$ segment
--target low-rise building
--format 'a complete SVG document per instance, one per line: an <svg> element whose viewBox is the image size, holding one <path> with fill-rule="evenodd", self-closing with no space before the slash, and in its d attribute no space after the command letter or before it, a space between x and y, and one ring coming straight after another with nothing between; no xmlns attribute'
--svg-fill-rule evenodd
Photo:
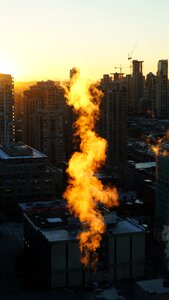
<svg viewBox="0 0 169 300"><path fill-rule="evenodd" d="M128 220L118 218L111 213L104 215L105 221L107 225L107 229L102 238L101 246L97 253L99 258L95 272L89 266L84 267L81 262L81 257L79 249L79 241L78 236L82 229L78 220L68 214L68 212L55 209L45 210L32 210L24 213L25 250L29 261L32 262L32 271L40 280L45 285L52 288L61 287L79 286L96 282L100 283L129 278L139 278L145 275L145 232L143 228L134 224Z"/></svg>
<svg viewBox="0 0 169 300"><path fill-rule="evenodd" d="M47 156L36 150L22 143L18 145L16 144L0 145L0 204L7 207L10 207L10 205L19 203L19 202L43 200L49 200L55 198L55 191L56 179L55 170L48 164Z"/></svg>

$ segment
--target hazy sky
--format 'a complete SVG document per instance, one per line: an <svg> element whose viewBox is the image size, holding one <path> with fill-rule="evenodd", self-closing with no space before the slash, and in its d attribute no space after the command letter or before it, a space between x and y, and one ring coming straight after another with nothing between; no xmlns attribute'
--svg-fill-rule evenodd
<svg viewBox="0 0 169 300"><path fill-rule="evenodd" d="M121 65L125 67L129 66L128 56L137 40L133 55L133 59L144 60L143 69L144 75L150 71L156 72L158 60L169 58L169 0L55 0L0 0L0 73L12 73L16 80L67 79L69 75L69 69L75 66L79 67L84 75L90 78L100 79L104 73L110 73L115 71L114 67ZM129 69L125 68L124 71L129 73Z"/></svg>

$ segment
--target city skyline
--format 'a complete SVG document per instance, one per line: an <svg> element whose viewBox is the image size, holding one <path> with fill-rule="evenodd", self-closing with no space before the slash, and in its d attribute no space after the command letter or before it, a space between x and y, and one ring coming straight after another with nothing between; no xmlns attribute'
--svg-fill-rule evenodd
<svg viewBox="0 0 169 300"><path fill-rule="evenodd" d="M57 80L64 80L68 79L70 69L74 66L78 66L84 75L93 79L100 79L104 73L110 73L115 71L115 67L122 65L125 73L130 73L128 55L130 55L134 46L133 59L144 60L143 71L144 75L150 72L156 73L158 60L168 58L169 41L167 40L167 36L169 25L167 25L169 4L167 0L157 1L135 1L131 0L127 1L94 0L82 2L75 0L65 0L61 2L56 0L42 1L33 1L31 0L27 3L20 0L13 1L9 0L1 3L1 9L0 13L1 23L0 71L2 73L9 73L15 77L15 81L44 80L50 79Z"/></svg>
<svg viewBox="0 0 169 300"><path fill-rule="evenodd" d="M73 0L31 0L27 1L15 0L6 0L0 4L1 31L0 48L0 259L0 290L1 300L14 298L35 300L48 298L65 300L94 299L119 299L127 300L151 299L169 299L169 87L168 68L169 42L167 42L169 1L121 0L87 0L83 1Z"/></svg>

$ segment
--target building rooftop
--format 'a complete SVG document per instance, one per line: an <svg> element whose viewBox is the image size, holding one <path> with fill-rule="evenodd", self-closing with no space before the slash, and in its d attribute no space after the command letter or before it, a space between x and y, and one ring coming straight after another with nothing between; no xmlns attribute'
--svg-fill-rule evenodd
<svg viewBox="0 0 169 300"><path fill-rule="evenodd" d="M65 209L66 205L66 204L63 200L59 199L55 199L57 200L46 201L42 201L30 202L19 203L19 206L23 212L39 211L43 211L51 209L53 210L61 208Z"/></svg>
<svg viewBox="0 0 169 300"><path fill-rule="evenodd" d="M135 164L135 168L140 170L143 169L153 168L154 167L155 169L156 165L156 162L155 161L153 162L149 162L137 163Z"/></svg>
<svg viewBox="0 0 169 300"><path fill-rule="evenodd" d="M0 77L13 77L11 76L13 75L9 74L0 73Z"/></svg>
<svg viewBox="0 0 169 300"><path fill-rule="evenodd" d="M138 281L135 283L142 289L149 294L164 294L168 293L169 295L169 285L168 286L165 287L164 283L163 285L164 279L152 279L154 280ZM168 279L168 285L169 283L169 281Z"/></svg>
<svg viewBox="0 0 169 300"><path fill-rule="evenodd" d="M81 227L80 223L76 217L72 216L65 210L57 210L37 211L38 210L25 212L25 216L49 242L54 242L72 240L76 240L78 235L81 231ZM117 218L116 224L114 221L114 219L112 216L112 224L110 224L110 219L111 221L110 214L112 213L108 213L108 219L106 214L104 215L105 221L107 225L107 233L111 235L116 235L134 233L144 233L144 229L140 226L137 225L133 222L129 220Z"/></svg>
<svg viewBox="0 0 169 300"><path fill-rule="evenodd" d="M135 233L139 233L144 232L143 228L140 226L139 226L128 220L122 219L120 219L117 223L117 225L116 226L111 228L112 235L113 234L120 234Z"/></svg>
<svg viewBox="0 0 169 300"><path fill-rule="evenodd" d="M9 159L32 158L46 158L47 156L36 150L22 143L23 144L16 144L0 145L0 159L4 159L9 160Z"/></svg>
<svg viewBox="0 0 169 300"><path fill-rule="evenodd" d="M56 230L52 229L41 229L41 232L49 242L64 241L69 240L73 240L77 239L77 237L81 230L79 229L74 229L74 227L71 231L71 229L60 229ZM140 233L145 231L126 220L121 220L113 227L108 229L109 234L115 235L133 233Z"/></svg>

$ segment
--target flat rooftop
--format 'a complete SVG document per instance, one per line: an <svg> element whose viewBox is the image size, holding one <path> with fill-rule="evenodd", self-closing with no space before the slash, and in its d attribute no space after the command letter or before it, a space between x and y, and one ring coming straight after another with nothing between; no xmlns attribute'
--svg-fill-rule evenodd
<svg viewBox="0 0 169 300"><path fill-rule="evenodd" d="M82 231L80 223L76 217L69 215L65 208L65 212L61 211L61 210L41 212L35 211L29 212L25 212L25 216L30 223L49 241L47 242L55 242L72 240L76 240L78 235ZM112 221L112 226L108 222L107 232L111 235L120 235L144 233L144 229L140 226L129 220L117 218L117 222L113 224L113 218ZM106 213L104 217L106 220Z"/></svg>
<svg viewBox="0 0 169 300"><path fill-rule="evenodd" d="M46 158L47 156L38 151L33 148L22 143L23 144L16 145L18 144L0 145L0 159L4 159L6 160L13 159L36 158Z"/></svg>
<svg viewBox="0 0 169 300"><path fill-rule="evenodd" d="M65 209L66 205L66 202L61 199L55 199L57 200L45 201L27 202L19 203L19 206L23 212L29 212L38 210L41 211L46 210L53 209L53 210L61 208Z"/></svg>
<svg viewBox="0 0 169 300"><path fill-rule="evenodd" d="M12 75L10 74L0 73L0 78L5 78L9 77L12 78Z"/></svg>
<svg viewBox="0 0 169 300"><path fill-rule="evenodd" d="M165 279L152 279L154 280L138 281L135 283L143 290L149 294L154 294L152 293L159 294L164 294L168 293L169 295L169 287L165 287L163 284L163 280Z"/></svg>
<svg viewBox="0 0 169 300"><path fill-rule="evenodd" d="M52 229L41 229L41 232L44 236L49 242L55 242L62 241L73 240L77 239L78 234L82 231L81 230L77 230L59 229L56 230ZM143 230L131 223L125 220L121 220L112 228L108 229L108 232L113 235L125 234L134 233L142 233L145 231Z"/></svg>
<svg viewBox="0 0 169 300"><path fill-rule="evenodd" d="M143 169L155 168L156 166L156 162L155 161L153 162L149 162L137 163L135 164L135 168L140 170Z"/></svg>

